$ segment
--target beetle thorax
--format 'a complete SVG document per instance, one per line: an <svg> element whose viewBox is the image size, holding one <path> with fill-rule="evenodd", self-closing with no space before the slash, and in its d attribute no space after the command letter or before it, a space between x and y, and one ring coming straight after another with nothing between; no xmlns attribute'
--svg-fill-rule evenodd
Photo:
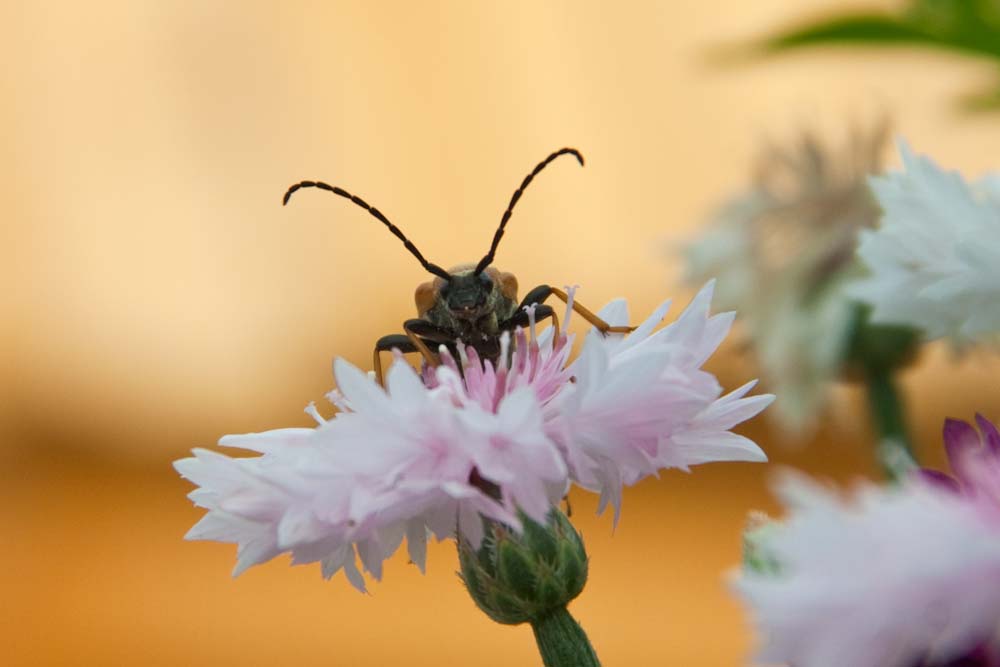
<svg viewBox="0 0 1000 667"><path fill-rule="evenodd" d="M499 325L511 317L516 309L517 282L512 274L500 272L491 266L477 275L473 265L460 265L449 270L450 280L439 278L418 287L416 297L418 311L421 317L439 326L454 332L455 337L473 345L486 338L494 338L499 335Z"/></svg>

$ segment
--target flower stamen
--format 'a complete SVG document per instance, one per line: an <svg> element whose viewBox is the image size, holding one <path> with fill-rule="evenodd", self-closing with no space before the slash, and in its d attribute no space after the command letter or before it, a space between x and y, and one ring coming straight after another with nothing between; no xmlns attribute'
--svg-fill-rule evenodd
<svg viewBox="0 0 1000 667"><path fill-rule="evenodd" d="M325 394L325 398L341 412L350 412L351 410L350 404L342 393L338 389L334 388Z"/></svg>
<svg viewBox="0 0 1000 667"><path fill-rule="evenodd" d="M536 338L536 318L535 314L538 303L534 303L528 306L525 306L523 310L528 314L529 322L530 340L534 341Z"/></svg>
<svg viewBox="0 0 1000 667"><path fill-rule="evenodd" d="M322 417L317 408L314 401L310 401L304 410L304 412L310 416L316 421L318 425L322 425L326 423L326 419Z"/></svg>
<svg viewBox="0 0 1000 667"><path fill-rule="evenodd" d="M463 368L467 367L468 361L464 354L460 342L458 348L461 360L461 365L455 359L448 348L443 344L440 345L438 350L441 363L445 366L461 376Z"/></svg>

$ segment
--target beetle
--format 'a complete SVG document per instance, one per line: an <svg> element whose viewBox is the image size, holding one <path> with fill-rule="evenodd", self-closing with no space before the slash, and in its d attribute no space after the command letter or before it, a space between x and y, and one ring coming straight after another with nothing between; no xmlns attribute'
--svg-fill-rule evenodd
<svg viewBox="0 0 1000 667"><path fill-rule="evenodd" d="M562 155L573 155L582 167L585 159L575 148L563 148L550 154L527 175L513 194L495 233L489 250L478 263L460 265L447 270L426 260L416 247L385 215L362 199L338 187L319 181L302 181L289 187L281 201L286 206L292 195L301 188L318 188L347 199L364 209L388 228L435 278L418 286L415 295L418 318L405 320L402 327L405 333L385 335L377 341L373 354L373 367L379 384L384 380L380 353L397 349L405 353L420 352L427 364L436 365L440 362L432 350L443 345L455 354L459 344L472 346L481 358L497 362L501 352L501 333L530 325L529 307L533 305L536 321L552 317L554 326L559 327L555 310L543 303L552 295L572 305L573 310L604 334L630 332L634 327L612 326L575 300L571 300L565 291L548 285L540 285L531 290L519 302L517 298L518 284L515 275L492 267L496 251L515 206L530 183L545 167Z"/></svg>

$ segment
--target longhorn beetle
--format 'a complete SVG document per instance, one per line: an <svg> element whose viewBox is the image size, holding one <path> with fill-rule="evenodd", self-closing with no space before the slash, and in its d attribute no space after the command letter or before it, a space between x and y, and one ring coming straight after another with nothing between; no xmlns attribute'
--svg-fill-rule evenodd
<svg viewBox="0 0 1000 667"><path fill-rule="evenodd" d="M530 183L547 165L560 156L570 154L583 166L583 156L574 148L564 148L550 154L527 175L513 194L493 238L489 251L477 264L462 264L447 270L426 260L413 243L375 207L342 189L320 181L303 181L291 186L283 196L283 206L287 204L293 194L301 188L319 188L349 200L367 211L388 228L435 278L418 286L415 295L418 317L403 322L404 334L390 334L379 339L375 345L373 363L377 381L383 383L381 353L395 348L405 353L420 352L428 365L437 365L440 361L432 350L443 344L454 354L459 344L472 346L482 359L488 359L496 363L500 354L500 334L528 325L530 321L526 308L535 304L535 318L539 320L551 317L558 333L558 319L554 310L543 302L553 295L569 304L570 300L565 291L546 285L540 285L529 291L521 301L517 300L517 279L512 273L502 272L491 265L513 209ZM634 328L626 326L612 326L573 299L572 309L604 334L630 332Z"/></svg>

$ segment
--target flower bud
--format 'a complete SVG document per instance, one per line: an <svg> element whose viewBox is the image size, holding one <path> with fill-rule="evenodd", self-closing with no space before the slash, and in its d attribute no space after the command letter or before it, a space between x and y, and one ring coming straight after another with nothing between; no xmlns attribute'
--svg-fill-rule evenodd
<svg viewBox="0 0 1000 667"><path fill-rule="evenodd" d="M781 571L779 560L769 547L769 539L781 525L762 512L755 511L750 513L743 535L743 564L744 570L765 575L779 575Z"/></svg>
<svg viewBox="0 0 1000 667"><path fill-rule="evenodd" d="M497 622L511 625L536 621L557 610L562 609L582 591L587 579L588 561L581 537L563 513L555 507L550 513L546 525L538 524L522 513L523 532L519 534L507 526L484 519L486 535L478 549L464 539L460 539L458 547L461 567L461 576L471 596L482 611Z"/></svg>

